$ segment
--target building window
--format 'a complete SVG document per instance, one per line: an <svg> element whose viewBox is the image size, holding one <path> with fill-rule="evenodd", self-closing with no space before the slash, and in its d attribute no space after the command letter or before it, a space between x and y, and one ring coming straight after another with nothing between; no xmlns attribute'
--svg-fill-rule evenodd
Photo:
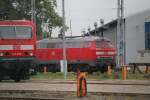
<svg viewBox="0 0 150 100"><path fill-rule="evenodd" d="M145 48L146 50L150 50L150 22L145 22Z"/></svg>

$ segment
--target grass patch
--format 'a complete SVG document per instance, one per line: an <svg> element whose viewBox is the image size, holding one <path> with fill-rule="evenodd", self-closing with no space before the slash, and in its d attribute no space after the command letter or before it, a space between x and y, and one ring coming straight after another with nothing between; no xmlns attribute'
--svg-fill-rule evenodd
<svg viewBox="0 0 150 100"><path fill-rule="evenodd" d="M95 80L100 80L115 79L119 79L123 78L121 76L121 71L116 72L118 73L114 73L113 71L112 75L108 75L107 73L95 72L92 74L87 74L86 77L88 80L94 79ZM53 79L51 80L56 79L64 79L64 74L60 72L55 73L49 72L45 73L37 73L37 75L35 75L31 76L31 79ZM131 72L127 72L127 79L131 79L142 80L149 80L150 78L150 74L144 73L142 74L138 73L132 74ZM76 77L75 73L71 72L68 72L67 75L67 79L71 80L75 80L76 78Z"/></svg>
<svg viewBox="0 0 150 100"><path fill-rule="evenodd" d="M31 76L31 79L64 79L64 74L60 72L55 73L49 72L45 73L37 73L37 75L35 75ZM73 74L74 73L67 73L67 79L75 79L75 78Z"/></svg>

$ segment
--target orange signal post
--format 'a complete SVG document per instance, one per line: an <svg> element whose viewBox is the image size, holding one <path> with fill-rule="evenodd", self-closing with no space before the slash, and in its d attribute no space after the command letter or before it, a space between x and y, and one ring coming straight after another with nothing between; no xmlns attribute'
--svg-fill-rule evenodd
<svg viewBox="0 0 150 100"><path fill-rule="evenodd" d="M85 79L86 75L85 72L80 72L78 69L77 74L77 95L78 97L82 97L86 96L87 92L86 77Z"/></svg>
<svg viewBox="0 0 150 100"><path fill-rule="evenodd" d="M147 73L150 74L150 64L148 67Z"/></svg>
<svg viewBox="0 0 150 100"><path fill-rule="evenodd" d="M127 74L127 69L126 65L123 65L122 68L122 79L125 80L126 80Z"/></svg>

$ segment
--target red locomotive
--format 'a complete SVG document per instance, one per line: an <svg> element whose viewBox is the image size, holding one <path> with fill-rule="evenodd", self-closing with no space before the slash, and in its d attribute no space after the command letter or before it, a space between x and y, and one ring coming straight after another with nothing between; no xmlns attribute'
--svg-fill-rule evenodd
<svg viewBox="0 0 150 100"><path fill-rule="evenodd" d="M99 70L103 72L106 71L107 67L105 66L112 65L112 67L115 63L115 49L111 44L111 42L107 39L103 37L94 37L91 36L87 37L78 37L72 38L74 37L66 38L66 42L65 48L66 46L66 57L68 65L68 71L76 71L77 67L80 67L80 70L85 71L91 72ZM54 39L47 39L39 40L37 43L36 58L36 62L39 67L40 68L44 66L46 66L48 67L48 71L52 71L57 72L55 71L60 71L60 60L64 59L63 58L63 40L60 38L56 38Z"/></svg>
<svg viewBox="0 0 150 100"><path fill-rule="evenodd" d="M28 77L29 75L29 70L32 65L33 65L32 61L35 59L36 41L36 30L35 26L31 21L15 20L10 20L6 21L6 20L4 21L0 21L0 68L0 80L2 80L4 78L8 77L16 81L19 81Z"/></svg>

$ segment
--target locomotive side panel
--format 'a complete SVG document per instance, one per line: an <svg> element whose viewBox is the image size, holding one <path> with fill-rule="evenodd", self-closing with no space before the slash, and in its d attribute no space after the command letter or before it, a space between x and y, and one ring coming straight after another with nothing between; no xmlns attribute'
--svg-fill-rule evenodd
<svg viewBox="0 0 150 100"><path fill-rule="evenodd" d="M101 65L102 65L106 64L105 69L108 65L108 62L110 65L110 61L107 60L111 60L111 63L113 63L115 52L114 48L110 46L109 41L107 41L104 38L98 38L98 41L89 37L87 38L90 38L86 40L85 38L77 39L70 39L66 40L66 55L68 66L70 71L72 71L78 67L79 65L81 69L86 69L86 71L93 71L91 70L97 71L100 69ZM64 59L63 58L63 49L62 40L58 38L57 40L45 40L41 41L42 46L36 50L38 51L36 52L38 61L37 62L43 66L50 66L52 65L54 69L54 63L56 66L60 66L60 60ZM105 41L107 42L105 43L104 43ZM39 42L38 42L39 44L41 43ZM96 43L97 42L99 43Z"/></svg>
<svg viewBox="0 0 150 100"><path fill-rule="evenodd" d="M94 61L95 59L95 54L94 50L92 50L89 48L75 48L77 49L72 48L68 48L66 54L67 52L67 60L74 60L83 61L81 60L90 61Z"/></svg>
<svg viewBox="0 0 150 100"><path fill-rule="evenodd" d="M56 49L44 48L42 49L37 49L36 52L36 56L37 62L35 63L47 63L45 62L50 63L53 61L58 61L62 59L63 57L63 53L62 55L63 51L62 49Z"/></svg>

